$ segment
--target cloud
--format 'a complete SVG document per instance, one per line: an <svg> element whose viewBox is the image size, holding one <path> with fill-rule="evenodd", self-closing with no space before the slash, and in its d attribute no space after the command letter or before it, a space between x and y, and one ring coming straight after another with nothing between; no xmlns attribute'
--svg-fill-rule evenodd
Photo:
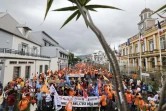
<svg viewBox="0 0 166 111"><path fill-rule="evenodd" d="M103 50L97 38L93 32L88 28L86 26L82 17L76 22L75 20L72 21L60 30L60 28L64 22L73 12L56 12L50 11L45 21L43 22L44 15L46 6L46 0L0 0L0 11L7 11L20 23L25 23L31 28L35 31L44 30L49 34L65 48L74 53L79 54L88 54L92 53L96 50ZM139 14L145 7L145 0L91 0L90 4L99 4L110 5L118 7L125 10L123 11L112 10L104 9L98 9L97 12L90 12L95 24L103 33L108 43L113 49L114 45L117 49L118 44L126 41L130 37L138 33L138 28L137 24L140 20ZM163 5L165 0L146 0L146 7L151 8L149 9L155 10ZM64 0L56 0L51 8L52 9L74 5Z"/></svg>

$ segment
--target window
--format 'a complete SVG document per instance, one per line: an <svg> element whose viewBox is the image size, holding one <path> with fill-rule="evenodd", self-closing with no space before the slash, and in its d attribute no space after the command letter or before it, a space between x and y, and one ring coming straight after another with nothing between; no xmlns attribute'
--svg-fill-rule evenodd
<svg viewBox="0 0 166 111"><path fill-rule="evenodd" d="M25 78L29 78L30 76L30 66L26 66L25 69Z"/></svg>
<svg viewBox="0 0 166 111"><path fill-rule="evenodd" d="M126 55L128 55L128 48L126 48Z"/></svg>
<svg viewBox="0 0 166 111"><path fill-rule="evenodd" d="M43 66L41 64L39 68L39 73L43 73Z"/></svg>
<svg viewBox="0 0 166 111"><path fill-rule="evenodd" d="M151 59L152 67L153 68L155 68L155 59L153 58Z"/></svg>
<svg viewBox="0 0 166 111"><path fill-rule="evenodd" d="M45 65L45 73L47 73L48 67L48 65Z"/></svg>
<svg viewBox="0 0 166 111"><path fill-rule="evenodd" d="M123 49L123 57L125 54L125 49Z"/></svg>
<svg viewBox="0 0 166 111"><path fill-rule="evenodd" d="M148 13L148 17L150 18L151 17L151 13Z"/></svg>
<svg viewBox="0 0 166 111"><path fill-rule="evenodd" d="M134 53L132 51L132 46L130 46L130 54Z"/></svg>
<svg viewBox="0 0 166 111"><path fill-rule="evenodd" d="M35 54L36 56L37 52L37 47L33 47L33 54Z"/></svg>
<svg viewBox="0 0 166 111"><path fill-rule="evenodd" d="M47 46L47 42L44 42L44 46Z"/></svg>
<svg viewBox="0 0 166 111"><path fill-rule="evenodd" d="M138 53L138 44L136 44L135 47L135 53Z"/></svg>
<svg viewBox="0 0 166 111"><path fill-rule="evenodd" d="M22 50L23 52L27 52L28 46L28 45L23 43L22 46Z"/></svg>
<svg viewBox="0 0 166 111"><path fill-rule="evenodd" d="M162 65L165 66L166 66L166 57L163 57L162 60Z"/></svg>
<svg viewBox="0 0 166 111"><path fill-rule="evenodd" d="M144 19L148 18L147 17L147 13L144 14Z"/></svg>
<svg viewBox="0 0 166 111"><path fill-rule="evenodd" d="M141 48L142 52L145 52L145 46L143 42L141 45Z"/></svg>
<svg viewBox="0 0 166 111"><path fill-rule="evenodd" d="M143 15L141 15L141 20L143 20Z"/></svg>
<svg viewBox="0 0 166 111"><path fill-rule="evenodd" d="M154 49L154 45L153 40L149 40L149 51L153 51Z"/></svg>
<svg viewBox="0 0 166 111"><path fill-rule="evenodd" d="M165 37L161 37L160 40L160 45L161 49L165 49L166 46L165 41Z"/></svg>
<svg viewBox="0 0 166 111"><path fill-rule="evenodd" d="M19 78L20 74L20 69L22 68L18 67L14 67L13 78Z"/></svg>

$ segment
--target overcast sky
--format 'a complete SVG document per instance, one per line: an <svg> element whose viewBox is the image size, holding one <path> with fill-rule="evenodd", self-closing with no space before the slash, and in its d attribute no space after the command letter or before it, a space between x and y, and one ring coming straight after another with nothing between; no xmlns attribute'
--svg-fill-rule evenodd
<svg viewBox="0 0 166 111"><path fill-rule="evenodd" d="M96 36L91 30L87 28L83 21L82 16L76 23L75 19L60 30L61 25L63 24L67 17L68 17L74 12L54 12L50 11L46 19L43 24L43 20L46 6L46 0L0 0L0 12L5 12L6 10L10 14L20 23L25 23L31 28L35 31L45 30L49 34L65 48L70 51L76 54L88 54L92 53L96 50L103 50ZM126 11L121 11L105 9L98 9L97 12L92 12L90 13L95 23L103 33L108 43L113 48L115 44L116 49L119 44L124 42L130 37L138 33L138 28L137 24L140 20L139 14L140 14L142 10L146 7L152 9L150 10L155 10L162 6L166 1L164 0L146 0L146 6L145 4L145 0L91 0L90 4L97 4L110 5L118 7ZM68 6L72 6L72 4L66 0L54 0L54 3L51 9L56 9L62 7Z"/></svg>

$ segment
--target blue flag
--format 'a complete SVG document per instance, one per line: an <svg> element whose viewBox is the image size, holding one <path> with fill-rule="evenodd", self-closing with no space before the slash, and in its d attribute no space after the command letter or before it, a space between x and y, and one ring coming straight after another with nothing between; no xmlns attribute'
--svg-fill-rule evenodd
<svg viewBox="0 0 166 111"><path fill-rule="evenodd" d="M93 92L94 92L95 96L98 96L99 98L98 88L98 84L96 84L96 85Z"/></svg>
<svg viewBox="0 0 166 111"><path fill-rule="evenodd" d="M126 43L126 46L129 46L130 44L130 39L128 39Z"/></svg>
<svg viewBox="0 0 166 111"><path fill-rule="evenodd" d="M71 88L71 86L68 74L67 73L65 79L66 77L66 82Z"/></svg>

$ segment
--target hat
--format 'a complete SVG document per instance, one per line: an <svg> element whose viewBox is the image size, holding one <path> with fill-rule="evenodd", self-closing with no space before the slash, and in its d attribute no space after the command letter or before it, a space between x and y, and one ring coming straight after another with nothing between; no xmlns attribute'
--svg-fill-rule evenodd
<svg viewBox="0 0 166 111"><path fill-rule="evenodd" d="M32 101L31 99L31 103L36 103L36 100L33 99Z"/></svg>

